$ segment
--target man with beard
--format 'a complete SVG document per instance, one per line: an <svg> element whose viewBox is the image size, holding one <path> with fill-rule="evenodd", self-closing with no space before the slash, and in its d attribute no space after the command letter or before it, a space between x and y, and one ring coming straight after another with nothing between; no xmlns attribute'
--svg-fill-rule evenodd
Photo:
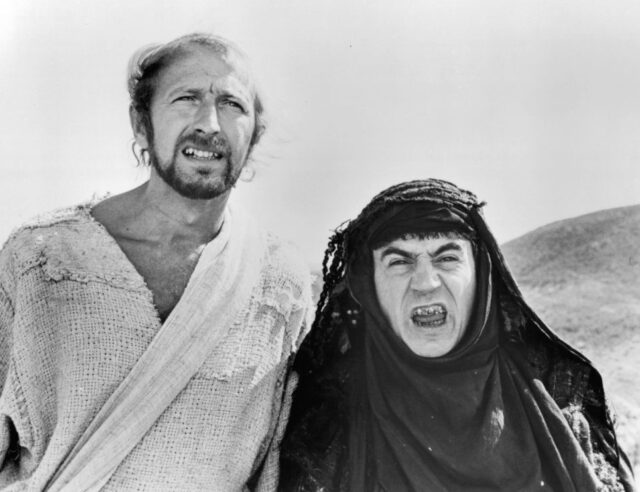
<svg viewBox="0 0 640 492"><path fill-rule="evenodd" d="M32 490L213 490L274 489L277 481L277 450L291 392L288 364L304 333L310 298L309 274L295 251L267 234L243 214L226 206L230 193L264 129L263 108L244 55L228 41L211 35L195 34L140 51L131 61L129 72L130 114L138 158L151 165L149 181L123 194L60 211L22 227L11 236L0 253L0 371L4 385L0 399L0 485Z"/></svg>

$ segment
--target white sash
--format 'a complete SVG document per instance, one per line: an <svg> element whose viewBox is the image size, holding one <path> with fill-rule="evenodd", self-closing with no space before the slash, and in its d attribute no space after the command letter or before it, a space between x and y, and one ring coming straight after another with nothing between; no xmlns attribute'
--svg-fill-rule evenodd
<svg viewBox="0 0 640 492"><path fill-rule="evenodd" d="M232 325L237 315L246 307L253 289L257 283L266 243L262 234L234 211L233 216L227 212L221 232L204 250L181 299L162 326L145 352L93 420L48 484L47 490L97 491L106 484L118 466L154 424L158 418L187 384Z"/></svg>

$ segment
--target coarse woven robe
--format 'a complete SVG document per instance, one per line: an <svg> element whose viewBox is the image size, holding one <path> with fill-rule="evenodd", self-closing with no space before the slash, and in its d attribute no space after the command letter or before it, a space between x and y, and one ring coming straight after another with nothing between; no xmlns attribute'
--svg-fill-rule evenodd
<svg viewBox="0 0 640 492"><path fill-rule="evenodd" d="M57 470L88 425L147 348L161 326L149 288L111 236L90 214L90 203L59 212L21 228L10 237L0 253L0 374L3 384L0 400L0 487L10 490L41 490ZM258 490L274 490L277 482L277 449L288 413L294 381L289 373L290 361L307 329L310 300L309 271L293 248L266 234L259 276L246 307L236 316L231 328L186 386L114 472L103 490L245 490L248 479ZM184 295L177 307L189 301Z"/></svg>

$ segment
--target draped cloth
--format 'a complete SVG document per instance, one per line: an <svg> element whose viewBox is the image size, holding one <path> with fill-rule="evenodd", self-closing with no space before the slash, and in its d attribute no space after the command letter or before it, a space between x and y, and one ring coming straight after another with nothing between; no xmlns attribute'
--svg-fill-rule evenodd
<svg viewBox="0 0 640 492"><path fill-rule="evenodd" d="M90 491L99 490L109 479L121 462L143 437L160 416L187 384L212 350L228 332L238 314L245 308L259 279L261 260L267 249L264 235L241 214L227 212L219 235L205 247L181 299L162 326L145 352L95 417L47 486L50 491L69 490Z"/></svg>
<svg viewBox="0 0 640 492"><path fill-rule="evenodd" d="M362 307L365 321L362 354L357 362L350 393L348 448L350 490L429 491L470 490L512 491L543 490L587 492L598 490L599 483L587 458L558 406L540 382L528 376L526 364L502 340L502 316L494 286L490 256L484 244L479 242L476 256L477 288L470 325L458 345L448 354L434 358L420 357L413 353L393 331L380 308L374 286L371 252L361 250L348 265L346 279L352 294ZM399 232L409 233L455 231L466 234L474 229L465 216L439 203L394 205L369 228L363 246L397 237Z"/></svg>

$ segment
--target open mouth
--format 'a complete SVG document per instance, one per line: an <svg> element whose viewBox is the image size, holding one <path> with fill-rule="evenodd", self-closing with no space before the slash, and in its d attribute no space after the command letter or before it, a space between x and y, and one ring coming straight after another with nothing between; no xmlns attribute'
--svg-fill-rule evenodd
<svg viewBox="0 0 640 492"><path fill-rule="evenodd" d="M412 309L410 317L412 322L419 327L437 327L442 325L446 322L447 316L447 311L444 305L440 304L431 304L433 305L422 306Z"/></svg>
<svg viewBox="0 0 640 492"><path fill-rule="evenodd" d="M187 147L182 150L183 155L189 158L204 161L208 161L219 160L225 157L225 154L221 152L213 150L213 151L204 150L196 149L192 147Z"/></svg>

